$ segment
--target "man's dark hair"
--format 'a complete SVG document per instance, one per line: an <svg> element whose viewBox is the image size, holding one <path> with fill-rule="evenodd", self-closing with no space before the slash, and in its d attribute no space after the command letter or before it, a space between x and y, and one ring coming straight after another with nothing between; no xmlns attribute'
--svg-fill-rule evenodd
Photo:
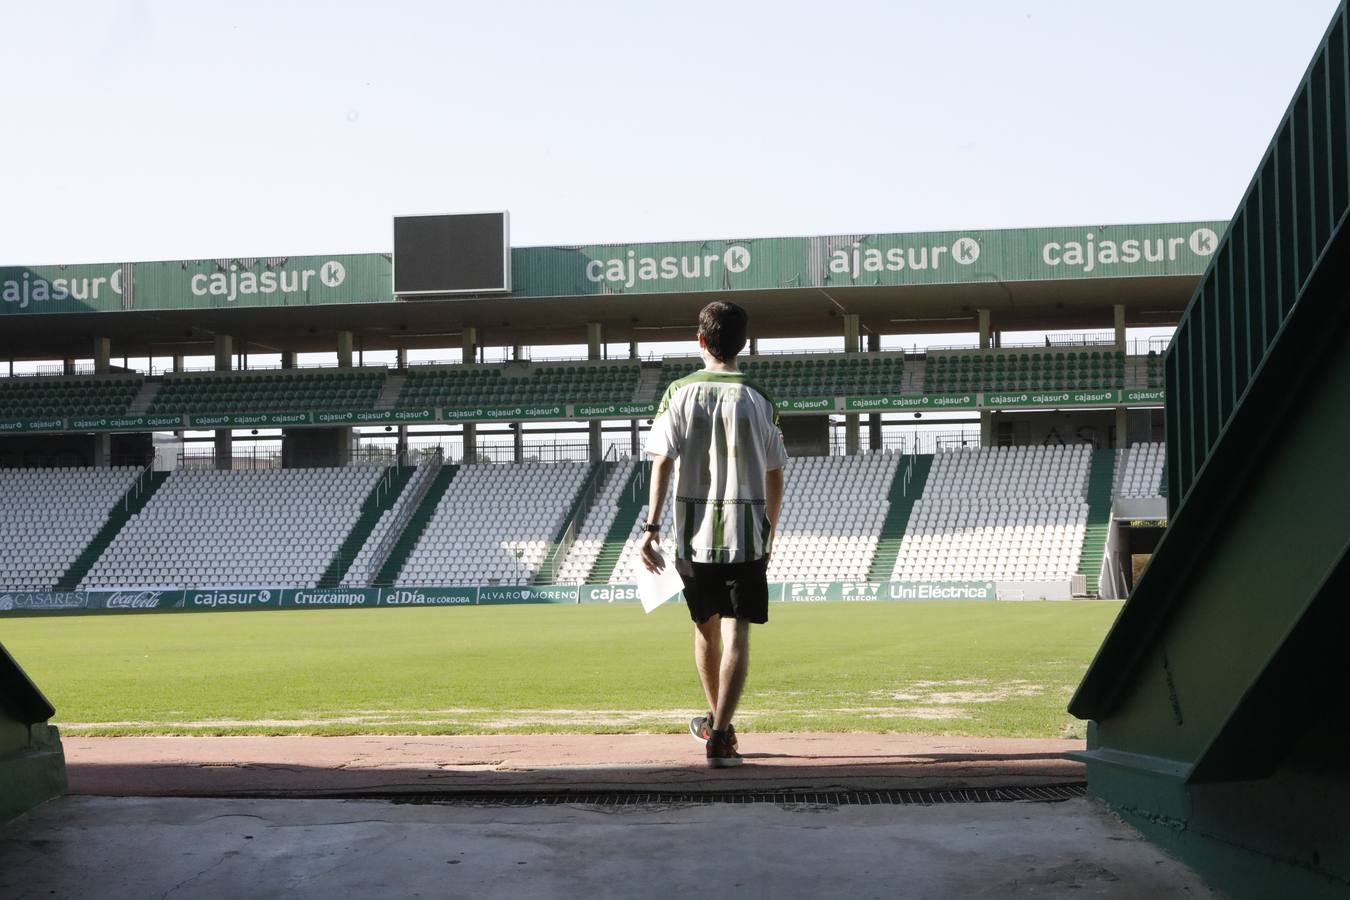
<svg viewBox="0 0 1350 900"><path fill-rule="evenodd" d="M700 311L698 334L703 337L708 350L714 358L723 363L729 362L737 356L746 345L748 316L742 307L732 302L719 300L709 303Z"/></svg>

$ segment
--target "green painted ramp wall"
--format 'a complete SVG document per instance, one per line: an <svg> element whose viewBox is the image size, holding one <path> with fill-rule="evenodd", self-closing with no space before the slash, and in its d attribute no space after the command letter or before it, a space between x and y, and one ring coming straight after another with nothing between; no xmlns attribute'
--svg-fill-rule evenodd
<svg viewBox="0 0 1350 900"><path fill-rule="evenodd" d="M1069 705L1071 713L1091 721L1086 752L1090 790L1151 838L1176 853L1230 897L1350 897L1350 700L1350 655L1344 650L1350 631L1350 446L1350 179L1350 34L1342 2L1185 315L1166 356L1169 525L1133 595L1126 603Z"/></svg>
<svg viewBox="0 0 1350 900"><path fill-rule="evenodd" d="M66 776L63 752L57 730L45 723L54 715L54 709L5 648L0 644L0 822L4 822L35 806L64 792L66 788Z"/></svg>

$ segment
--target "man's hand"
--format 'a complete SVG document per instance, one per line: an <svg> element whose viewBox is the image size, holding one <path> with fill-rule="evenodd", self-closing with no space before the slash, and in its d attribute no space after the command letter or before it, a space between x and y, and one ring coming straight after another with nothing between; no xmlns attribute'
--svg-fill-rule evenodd
<svg viewBox="0 0 1350 900"><path fill-rule="evenodd" d="M663 570L665 562L659 550L657 532L645 532L640 545L640 553L643 564L649 572L658 573Z"/></svg>
<svg viewBox="0 0 1350 900"><path fill-rule="evenodd" d="M674 459L663 455L654 455L652 462L652 469L649 489L648 516L647 523L657 523L661 522L661 513L674 467ZM664 560L657 545L658 533L654 531L644 531L640 545L640 553L643 564L651 573L659 573L665 566Z"/></svg>

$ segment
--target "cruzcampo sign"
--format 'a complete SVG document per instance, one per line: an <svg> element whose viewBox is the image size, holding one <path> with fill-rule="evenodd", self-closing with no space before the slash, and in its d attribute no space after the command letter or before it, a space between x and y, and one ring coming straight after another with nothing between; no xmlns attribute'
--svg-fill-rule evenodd
<svg viewBox="0 0 1350 900"><path fill-rule="evenodd" d="M1079 227L868 234L520 248L511 249L513 297L567 297L603 294L663 294L713 291L724 292L890 285L950 285L1202 274L1227 227L1227 222L1200 222ZM78 265L0 267L0 315L180 309L270 307L393 301L390 253L296 256Z"/></svg>

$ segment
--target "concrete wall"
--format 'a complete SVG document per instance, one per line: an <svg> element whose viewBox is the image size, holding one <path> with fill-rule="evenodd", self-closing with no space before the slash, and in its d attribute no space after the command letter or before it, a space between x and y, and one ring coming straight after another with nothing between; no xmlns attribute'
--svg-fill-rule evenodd
<svg viewBox="0 0 1350 900"><path fill-rule="evenodd" d="M1040 412L999 412L992 415L992 445L1012 444L1048 445L1059 444L1074 445L1086 442L1098 448L1110 448L1116 414L1112 410L1097 411Z"/></svg>
<svg viewBox="0 0 1350 900"><path fill-rule="evenodd" d="M829 454L829 427L828 416L784 416L779 419L785 445L790 456L823 456Z"/></svg>
<svg viewBox="0 0 1350 900"><path fill-rule="evenodd" d="M286 468L309 467L342 467L350 462L351 452L352 428L332 428L289 429L283 432L282 465Z"/></svg>
<svg viewBox="0 0 1350 900"><path fill-rule="evenodd" d="M0 438L0 467L29 467L92 466L96 464L98 436L87 434L68 434L64 435L19 435ZM110 464L115 465L149 465L153 459L152 433L114 434L110 436Z"/></svg>
<svg viewBox="0 0 1350 900"><path fill-rule="evenodd" d="M50 705L0 644L0 822L4 822L29 809L64 792L67 786L64 757L57 730L44 722L52 713Z"/></svg>

